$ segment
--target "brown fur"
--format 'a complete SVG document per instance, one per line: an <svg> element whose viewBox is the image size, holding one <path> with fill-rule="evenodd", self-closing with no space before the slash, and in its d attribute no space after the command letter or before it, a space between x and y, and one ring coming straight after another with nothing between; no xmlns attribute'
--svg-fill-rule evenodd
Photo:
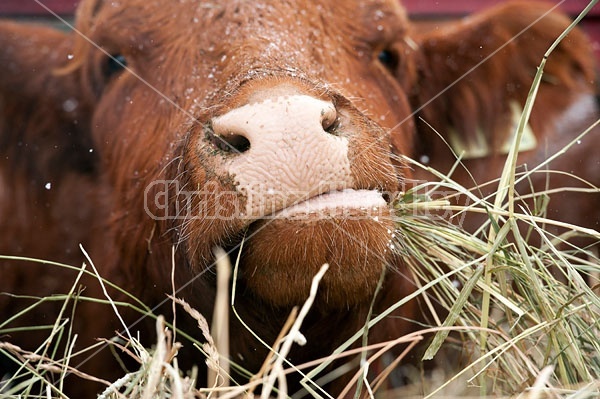
<svg viewBox="0 0 600 399"><path fill-rule="evenodd" d="M171 289L172 250L176 264L175 285L181 295L210 320L215 292L212 248L217 245L235 250L244 234L251 236L244 244L236 306L243 319L268 343L273 343L292 305L303 302L313 274L325 261L331 264L314 307L303 329L309 345L294 349L289 357L295 364L327 355L364 324L381 267L390 268L374 309L378 312L414 291L414 283L405 277L403 260L385 250L392 221L299 222L286 220L248 226L232 212L245 200L238 194L228 199L223 210L230 220L195 219L153 220L144 209L145 190L159 180L178 181L168 197L171 212L182 205L178 190L208 190L205 204L194 198L190 210L216 207L219 193L236 191L230 180L221 172L214 148L205 139L203 123L246 102L258 90L286 83L298 92L333 101L349 123L350 161L356 187L396 192L412 172L393 160L389 147L404 155L426 148L435 166L446 168L451 160L425 129L415 133L410 100L416 108L539 15L543 8L524 5L494 11L456 27L449 36L432 34L417 38L418 48L411 47L410 27L402 9L394 1L294 2L260 2L234 1L209 7L189 0L166 5L156 0L127 0L119 4L92 0L82 2L77 15L77 28L108 53L124 55L133 73L123 71L106 77L106 55L80 37L7 22L0 24L0 122L0 183L9 196L0 195L0 228L12 238L0 241L0 253L30 256L78 265L83 261L76 244L83 243L103 276L114 281L151 306L160 304ZM477 125L483 125L494 143L509 98L523 99L542 52L567 23L563 16L553 16L474 73L420 113L440 131L452 124L469 138ZM539 93L543 101L531 123L538 134L548 134L543 113L560 114L578 92L590 91L591 66L587 60L587 41L576 31L548 67L548 73L559 84L550 84ZM47 295L68 290L76 273L27 262L1 261L0 292ZM111 337L118 326L109 307L79 308L80 345L89 344L94 337ZM232 317L231 356L249 370L256 372L268 352ZM372 331L372 342L401 336L418 326L408 320L422 320L425 316L412 301ZM104 358L94 358L83 369L114 379L121 373ZM50 306L18 321L18 325L38 324L41 317L51 318L57 311ZM184 367L204 362L190 344L180 354ZM15 299L0 296L1 317L24 305ZM384 49L397 55L394 65L382 65L376 56ZM89 278L85 295L101 297L97 283ZM31 348L32 338L14 335L12 342ZM152 322L137 325L151 344ZM194 325L179 314L179 326L194 331ZM66 100L77 100L76 110L64 111ZM122 309L128 323L138 318L134 312ZM437 58L454 60L447 69ZM162 306L156 311L169 314L171 306ZM516 89L507 93L504 89L510 82ZM479 40L484 40L485 48L479 53Z"/></svg>
<svg viewBox="0 0 600 399"><path fill-rule="evenodd" d="M423 122L419 123L419 140L416 147L416 160L423 154L428 156L434 169L446 174L457 159L446 144L450 127L456 129L467 143L475 140L475 131L478 127L485 133L486 141L492 152L488 157L465 160L451 177L466 187L484 186L473 189L478 196L486 196L495 192L496 184L485 184L500 177L506 157L498 151L512 130L507 128L509 121L509 101L515 101L523 107L538 67L544 54L557 37L571 22L567 17L558 13L548 13L550 6L542 3L524 4L509 2L489 11L446 27L439 31L422 32L418 39L421 50L418 62L419 77L412 89L412 102ZM545 67L542 81L529 123L538 141L537 149L520 153L517 165L523 165L517 171L530 170L560 150L599 118L600 113L593 100L588 114L569 120L566 126L557 126L569 107L583 96L593 96L595 92L595 67L591 44L580 30L575 29L561 43L551 55ZM564 187L596 189L596 193L582 193L574 191L551 195L547 214L549 218L598 230L600 226L598 155L592 150L600 139L600 129L596 128L583 139L584 145L576 146L534 175L532 179L519 185L516 192L521 195ZM480 226L484 217L467 217L466 227L473 230ZM506 43L508 44L471 72L468 71ZM546 170L559 171L574 174L585 181L557 173L548 174ZM534 206L532 200L521 202L533 212ZM427 180L431 177L418 170L418 178ZM593 240L578 241L580 245L593 243ZM531 28L520 34L523 29L531 24ZM466 199L462 197L456 201L461 204ZM444 89L443 95L436 97Z"/></svg>

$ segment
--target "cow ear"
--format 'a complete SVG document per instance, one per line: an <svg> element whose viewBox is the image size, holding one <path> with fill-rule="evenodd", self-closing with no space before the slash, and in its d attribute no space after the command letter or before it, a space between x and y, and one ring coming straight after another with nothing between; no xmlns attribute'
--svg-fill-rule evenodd
<svg viewBox="0 0 600 399"><path fill-rule="evenodd" d="M549 9L549 5L522 2L506 4L434 31L424 32L416 37L419 45L418 78L411 96L413 108L424 122L419 122L420 153L436 157L439 151L448 151L447 146L437 135L441 135L455 150L466 158L482 157L505 151L532 84L534 76L546 51L571 22L567 16ZM551 115L560 115L580 94L593 92L594 55L590 44L582 32L575 28L552 54L545 67L543 78L522 149L530 149L553 122Z"/></svg>
<svg viewBox="0 0 600 399"><path fill-rule="evenodd" d="M88 171L93 167L93 151L90 138L84 129L86 116L85 107L77 89L76 73L67 73L63 71L73 62L71 36L58 30L42 26L20 24L7 21L0 23L0 155L14 168L25 171L37 179L52 181L54 177L64 175L65 169Z"/></svg>

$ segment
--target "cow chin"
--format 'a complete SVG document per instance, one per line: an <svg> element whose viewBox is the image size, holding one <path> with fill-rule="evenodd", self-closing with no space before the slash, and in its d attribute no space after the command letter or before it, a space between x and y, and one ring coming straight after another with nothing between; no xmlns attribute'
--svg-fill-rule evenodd
<svg viewBox="0 0 600 399"><path fill-rule="evenodd" d="M241 267L247 287L256 296L275 307L285 307L304 303L309 295L312 279L324 263L330 267L319 284L316 306L333 309L348 307L369 301L374 292L390 254L390 247L394 226L389 209L374 216L364 210L341 214L323 215L290 215L254 222L250 227L247 241L241 256Z"/></svg>

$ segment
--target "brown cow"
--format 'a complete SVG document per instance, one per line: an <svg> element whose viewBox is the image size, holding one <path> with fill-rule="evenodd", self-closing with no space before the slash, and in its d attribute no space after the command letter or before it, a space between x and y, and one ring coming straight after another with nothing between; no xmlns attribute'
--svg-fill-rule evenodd
<svg viewBox="0 0 600 399"><path fill-rule="evenodd" d="M303 330L309 344L294 348L288 359L297 364L326 355L364 325L382 269L389 269L375 304L375 313L416 290L400 256L389 249L394 229L389 202L411 177L411 171L390 152L390 144L399 155L419 155L424 147L433 164L444 169L449 161L444 149L434 144L427 129L416 134L411 105L418 107L497 47L546 13L547 7L525 4L502 8L453 27L451 31L412 38L405 12L395 1L242 1L216 2L136 0L113 2L84 1L77 13L77 33L65 34L51 29L5 22L0 25L0 202L1 254L29 256L76 265L84 261L78 243L89 252L101 275L123 287L152 307L162 304L171 287L172 264L177 293L210 319L215 293L212 248L222 246L240 258L236 300L237 311L265 342L273 343L292 307L304 302L311 280L324 262L330 264ZM495 140L512 100L521 101L544 51L569 22L555 13L541 19L522 37L422 111L425 118L442 131L451 124L467 142L479 126ZM532 120L536 134L551 137L563 130L545 128L546 114L564 115L579 96L591 92L591 54L585 37L576 30L549 65L549 79L541 93L543 106ZM46 264L2 260L0 292L42 296L69 291L77 272ZM82 346L121 329L109 306L79 303L74 327ZM247 371L256 372L268 352L235 318L231 320L231 354ZM418 327L425 316L412 301L377 326L369 337L373 342L398 337ZM61 305L46 303L13 322L9 327L52 323ZM109 378L116 378L106 350L83 365L82 370ZM30 303L22 299L3 295L0 299L2 319ZM104 298L95 279L85 278L83 296ZM189 344L179 355L186 365L204 362ZM15 333L9 340L31 349L39 337ZM123 308L123 317L131 324L140 316ZM151 342L151 323L142 323L143 335ZM328 387L334 395L344 382ZM169 314L170 305L155 310ZM292 376L290 389L299 389ZM112 291L113 299L127 299ZM180 314L178 327L186 323Z"/></svg>
<svg viewBox="0 0 600 399"><path fill-rule="evenodd" d="M570 21L558 12L546 15L547 5L533 3L527 7L515 7L509 3L438 30L418 35L415 39L421 48L418 81L428 83L411 87L411 102L417 111L419 136L414 157L446 175L460 155L463 162L450 177L465 187L476 187L472 190L477 196L490 198L498 185L489 183L500 177L517 123L542 56L556 38L556 33L549 26L567 26ZM598 105L595 95L594 59L590 44L580 32L572 32L551 56L545 68L537 99L522 141L518 160L517 179L564 149L599 118ZM522 205L531 213L540 212L543 197L548 195L550 200L544 211L548 218L600 231L600 157L592 150L600 141L600 129L595 128L561 156L555 159L517 185L517 193L525 198L535 192L537 200L518 201L517 211ZM467 218L465 227L471 230L479 228L487 216ZM574 240L580 246L598 244L598 235ZM565 231L548 224L547 231L556 234ZM430 176L418 169L419 179L428 180ZM543 15L543 19L529 28L523 29ZM504 15L501 20L492 17L499 14ZM465 39L465 31L472 35Z"/></svg>

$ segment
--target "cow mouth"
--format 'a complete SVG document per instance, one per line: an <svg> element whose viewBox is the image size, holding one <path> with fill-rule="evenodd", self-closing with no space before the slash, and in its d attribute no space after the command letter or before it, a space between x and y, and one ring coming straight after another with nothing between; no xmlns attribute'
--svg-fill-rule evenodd
<svg viewBox="0 0 600 399"><path fill-rule="evenodd" d="M234 259L238 257L241 243L245 237L250 238L272 223L279 224L289 222L298 226L305 224L341 220L357 222L363 221L376 221L390 219L390 197L378 190L370 189L344 189L325 192L306 199L294 202L293 204L258 218L251 220L225 243L221 244L227 252L231 252Z"/></svg>
<svg viewBox="0 0 600 399"><path fill-rule="evenodd" d="M346 189L339 191L331 191L297 202L290 206L277 211L265 217L265 219L279 219L300 220L305 219L309 220L345 217L376 217L380 216L381 211L389 208L388 199L381 192L376 190L354 189Z"/></svg>
<svg viewBox="0 0 600 399"><path fill-rule="evenodd" d="M224 247L228 253L230 252L233 259L238 259L242 247L241 242L252 237L273 223L279 225L283 223L291 224L299 227L330 221L344 221L348 222L377 221L390 219L390 197L378 190L368 189L349 189L330 191L310 197L310 198L298 201L287 207L275 211L252 221L242 230Z"/></svg>
<svg viewBox="0 0 600 399"><path fill-rule="evenodd" d="M300 304L307 298L314 276L324 263L329 265L329 270L321 283L322 299L329 308L343 307L368 299L373 292L384 266L389 259L389 251L394 229L393 212L385 195L378 190L346 189L339 191L330 191L293 204L252 222L245 231L246 243L236 247L232 257L239 258L241 284L258 297L275 306L285 306Z"/></svg>

